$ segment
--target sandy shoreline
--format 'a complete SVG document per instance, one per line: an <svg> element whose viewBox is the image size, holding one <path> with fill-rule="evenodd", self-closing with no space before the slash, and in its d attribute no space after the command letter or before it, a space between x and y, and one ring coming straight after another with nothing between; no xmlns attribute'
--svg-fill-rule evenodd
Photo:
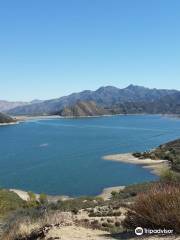
<svg viewBox="0 0 180 240"><path fill-rule="evenodd" d="M17 194L22 200L27 201L29 200L29 196L27 191L25 191L17 189L8 189L11 191ZM64 200L73 199L68 196L66 196L60 195L62 196L57 196L47 195L47 200L50 202L57 202L59 200L66 201ZM36 200L38 200L40 196L40 194L34 193L36 198Z"/></svg>
<svg viewBox="0 0 180 240"><path fill-rule="evenodd" d="M101 193L93 197L99 197L103 199L104 200L109 200L111 196L112 191L119 191L124 189L126 187L124 186L114 186L116 187L112 187L104 188ZM56 201L61 200L63 201L73 199L73 197L62 195L52 196L54 195L47 195L47 198L49 202L58 202ZM22 190L18 189L9 189L9 191L11 191L17 194L22 200L27 201L29 200L29 196L27 191ZM40 194L34 193L36 197L37 201L39 198Z"/></svg>
<svg viewBox="0 0 180 240"><path fill-rule="evenodd" d="M112 187L104 188L101 194L98 195L98 197L99 197L106 201L107 200L109 200L111 196L111 194L113 191L118 192L124 189L126 187L124 186L115 186L117 187Z"/></svg>
<svg viewBox="0 0 180 240"><path fill-rule="evenodd" d="M151 173L152 173L159 176L162 172L163 170L168 169L169 169L169 164L168 160L154 160L147 158L149 159L140 159L133 156L132 153L123 153L125 154L121 154L107 155L102 158L105 160L116 161L118 162L134 164L140 165L144 168L150 169Z"/></svg>

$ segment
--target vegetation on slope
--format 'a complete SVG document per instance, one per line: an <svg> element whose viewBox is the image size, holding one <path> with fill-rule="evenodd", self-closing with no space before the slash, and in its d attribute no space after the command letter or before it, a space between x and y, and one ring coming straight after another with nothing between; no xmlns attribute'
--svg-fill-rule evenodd
<svg viewBox="0 0 180 240"><path fill-rule="evenodd" d="M12 118L4 114L0 113L0 123L9 123L14 122L16 121Z"/></svg>
<svg viewBox="0 0 180 240"><path fill-rule="evenodd" d="M62 115L60 116L73 117L94 116L110 114L110 112L109 112L102 107L98 106L95 102L91 101L88 102L80 101L74 105L70 107L66 107L61 111L58 114Z"/></svg>
<svg viewBox="0 0 180 240"><path fill-rule="evenodd" d="M156 229L170 229L174 230L174 233L180 233L180 186L176 184L164 184L156 184L149 189L146 193L142 193L137 196L135 202L130 206L128 211L124 222L124 226L129 229L134 229L140 226L143 228Z"/></svg>
<svg viewBox="0 0 180 240"><path fill-rule="evenodd" d="M160 145L159 147L153 150L148 152L138 153L134 153L134 157L135 156L139 158L149 158L157 160L159 159L163 159L168 160L171 164L171 166L172 170L180 172L180 139L177 139L177 140L169 142L165 144Z"/></svg>
<svg viewBox="0 0 180 240"><path fill-rule="evenodd" d="M14 210L18 209L22 207L24 207L25 203L16 193L3 189L0 189L0 215L1 217Z"/></svg>

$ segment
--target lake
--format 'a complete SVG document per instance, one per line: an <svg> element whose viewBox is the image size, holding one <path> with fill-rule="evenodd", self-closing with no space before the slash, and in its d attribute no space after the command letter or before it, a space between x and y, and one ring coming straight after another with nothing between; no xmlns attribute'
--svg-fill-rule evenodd
<svg viewBox="0 0 180 240"><path fill-rule="evenodd" d="M180 120L158 116L146 115L128 115L126 116L119 116L90 118L68 119L34 120L25 122L17 125L1 126L0 129L0 187L21 189L38 193L42 192L54 195L65 195L74 196L99 194L103 189L107 187L132 184L156 179L157 177L138 165L127 164L103 160L102 157L109 154L131 152L148 150L168 141L173 140L180 137Z"/></svg>

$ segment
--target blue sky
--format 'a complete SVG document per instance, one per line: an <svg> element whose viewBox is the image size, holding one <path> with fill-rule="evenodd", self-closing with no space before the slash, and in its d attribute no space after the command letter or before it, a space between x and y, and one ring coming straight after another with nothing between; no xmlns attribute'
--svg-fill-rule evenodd
<svg viewBox="0 0 180 240"><path fill-rule="evenodd" d="M119 87L125 87L130 84L142 85L149 87L180 89L180 0L174 0L61 0L32 0L28 1L20 0L7 0L0 3L0 99L15 100L30 100L35 98L44 99L59 97L75 91L80 91L86 89L95 89L101 86L112 85Z"/></svg>

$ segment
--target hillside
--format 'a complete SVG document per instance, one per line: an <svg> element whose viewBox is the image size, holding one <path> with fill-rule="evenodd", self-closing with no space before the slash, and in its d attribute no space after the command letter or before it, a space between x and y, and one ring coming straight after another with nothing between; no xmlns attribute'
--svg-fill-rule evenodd
<svg viewBox="0 0 180 240"><path fill-rule="evenodd" d="M0 113L0 123L9 123L14 122L16 121L12 118L4 114Z"/></svg>
<svg viewBox="0 0 180 240"><path fill-rule="evenodd" d="M58 113L62 116L67 116L67 117L71 116L75 117L86 116L91 116L104 115L110 113L102 107L96 105L96 103L92 101L87 102L83 102L81 101L79 102L78 102L74 105L70 107L66 107L60 112Z"/></svg>
<svg viewBox="0 0 180 240"><path fill-rule="evenodd" d="M171 164L172 170L174 170L178 172L180 172L180 139L178 139L161 145L155 149L152 150L152 151L141 153L137 153L133 154L137 157L142 158L149 158L158 160L159 159L164 159L169 160L169 161Z"/></svg>
<svg viewBox="0 0 180 240"><path fill-rule="evenodd" d="M110 198L106 200L98 197L83 197L64 200L66 201L59 200L56 202L39 201L35 200L31 192L30 198L25 202L20 202L14 194L13 198L16 199L16 204L9 201L12 206L12 210L17 209L2 222L2 240L30 240L37 239L50 240L60 239L65 240L76 239L81 240L126 239L137 239L134 233L135 226L141 226L145 229L152 225L152 229L173 229L177 235L161 235L155 235L153 240L160 239L178 239L180 219L179 214L179 202L180 190L178 185L163 183L152 183L137 184L126 187L119 191L112 192ZM152 239L148 235L142 239ZM8 200L7 192L3 199ZM177 219L172 222L171 219ZM157 212L157 205L159 207Z"/></svg>
<svg viewBox="0 0 180 240"><path fill-rule="evenodd" d="M48 100L43 102L31 104L24 106L19 107L9 110L8 113L14 115L49 115L58 112L62 111L65 107L69 107L75 105L79 101L83 101L87 102L92 101L98 105L102 107L106 108L113 113L140 113L144 112L145 113L149 111L149 106L152 108L151 112L159 113L163 112L167 113L166 102L168 103L168 112L175 113L180 111L177 109L176 102L177 98L179 102L179 91L174 90L152 89L147 88L139 86L129 85L128 87L121 89L112 86L102 87L94 91L86 90L79 93L73 93L67 96L62 97L57 99ZM172 105L174 102L174 106L172 110L169 109L170 101Z"/></svg>

